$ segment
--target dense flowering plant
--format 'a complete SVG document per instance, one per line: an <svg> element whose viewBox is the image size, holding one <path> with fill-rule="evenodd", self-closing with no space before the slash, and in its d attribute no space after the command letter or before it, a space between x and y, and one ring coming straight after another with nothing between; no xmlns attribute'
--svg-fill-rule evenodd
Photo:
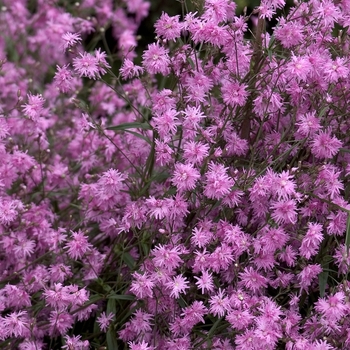
<svg viewBox="0 0 350 350"><path fill-rule="evenodd" d="M350 105L350 0L296 1L287 11L284 0L263 0L251 14L236 14L236 4L230 0L206 0L194 3L181 2L182 16L163 13L155 24L156 39L141 54L136 50L138 25L147 16L150 3L143 0L85 0L78 2L1 0L0 77L0 347L4 349L36 350L57 349L140 349L325 350L350 348L350 200ZM115 48L107 38L107 31L116 42Z"/></svg>

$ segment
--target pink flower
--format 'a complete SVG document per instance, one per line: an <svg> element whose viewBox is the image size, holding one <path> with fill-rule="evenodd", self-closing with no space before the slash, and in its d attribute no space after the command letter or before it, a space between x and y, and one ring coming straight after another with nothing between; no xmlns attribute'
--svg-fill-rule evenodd
<svg viewBox="0 0 350 350"><path fill-rule="evenodd" d="M157 115L160 115L164 113L169 110L175 110L176 108L176 101L171 90L167 89L164 89L152 95L152 112Z"/></svg>
<svg viewBox="0 0 350 350"><path fill-rule="evenodd" d="M64 282L65 279L72 276L71 267L66 265L62 263L58 263L60 264L55 264L50 266L48 270L49 270L50 274L50 278L52 282Z"/></svg>
<svg viewBox="0 0 350 350"><path fill-rule="evenodd" d="M267 288L267 285L268 279L260 274L251 267L246 267L243 272L239 274L241 281L241 283L245 288L254 292L257 292L263 288Z"/></svg>
<svg viewBox="0 0 350 350"><path fill-rule="evenodd" d="M169 64L170 66L170 60L168 54L168 50L164 48L158 44L153 43L148 45L148 49L143 53L143 59L142 63L146 70L151 74L155 74L160 73L167 76L170 72Z"/></svg>
<svg viewBox="0 0 350 350"><path fill-rule="evenodd" d="M235 350L255 350L257 349L256 344L259 344L259 341L256 336L256 330L254 329L249 329L244 332L245 333L239 334L237 335L235 341L236 346Z"/></svg>
<svg viewBox="0 0 350 350"><path fill-rule="evenodd" d="M279 224L289 224L287 223L295 224L297 221L297 211L296 202L293 200L282 200L280 201L274 202L271 208L273 209L272 218Z"/></svg>
<svg viewBox="0 0 350 350"><path fill-rule="evenodd" d="M200 178L200 174L198 170L194 168L191 164L186 164L176 163L175 168L172 179L172 183L177 187L180 192L188 190L192 190L195 188L197 180Z"/></svg>
<svg viewBox="0 0 350 350"><path fill-rule="evenodd" d="M300 115L296 118L298 118L298 122L296 124L298 128L298 132L304 137L308 136L312 136L317 132L319 131L321 127L319 118L315 117L315 112L311 112L303 115Z"/></svg>
<svg viewBox="0 0 350 350"><path fill-rule="evenodd" d="M201 293L204 294L205 291L210 292L211 292L214 290L214 286L212 274L205 270L203 271L202 272L202 276L200 277L194 276L194 278L198 281L195 283L198 289L201 289Z"/></svg>
<svg viewBox="0 0 350 350"><path fill-rule="evenodd" d="M331 165L327 164L325 164L325 165L321 167L321 170L316 181L316 184L321 186L330 197L332 199L338 198L342 190L344 190L344 186L340 179L341 179L341 172L335 167Z"/></svg>
<svg viewBox="0 0 350 350"><path fill-rule="evenodd" d="M278 197L278 199L287 199L294 195L296 193L295 189L296 185L294 181L292 180L294 175L290 175L290 173L286 171L283 171L282 173L277 176L272 184L276 193Z"/></svg>
<svg viewBox="0 0 350 350"><path fill-rule="evenodd" d="M152 251L153 257L154 255L153 261L156 267L159 267L167 269L168 271L172 271L178 267L179 267L182 262L183 264L183 260L179 257L181 252L179 246L172 248L160 245L153 249Z"/></svg>
<svg viewBox="0 0 350 350"><path fill-rule="evenodd" d="M329 296L326 298L320 298L316 303L315 307L316 311L322 313L327 320L332 321L338 321L347 314L348 308L345 304L345 296L343 292L338 292L333 295Z"/></svg>
<svg viewBox="0 0 350 350"><path fill-rule="evenodd" d="M225 151L227 152L227 155L234 156L232 155L238 156L242 156L246 154L249 148L248 143L248 141L244 139L241 139L236 132L231 132L228 133L230 134L224 136L227 143L225 147Z"/></svg>
<svg viewBox="0 0 350 350"><path fill-rule="evenodd" d="M43 293L43 297L45 298L46 304L58 309L62 309L66 307L71 304L73 299L69 289L65 287L60 283L55 283L52 288L47 290Z"/></svg>
<svg viewBox="0 0 350 350"><path fill-rule="evenodd" d="M207 117L201 112L200 107L195 107L187 106L183 112L182 113L184 117L183 124L184 127L189 131L189 130L194 131L198 129L199 129L201 121Z"/></svg>
<svg viewBox="0 0 350 350"><path fill-rule="evenodd" d="M295 77L298 81L306 81L306 80L308 76L311 71L312 67L307 57L300 56L296 56L293 54L290 62L288 63L287 70L291 77Z"/></svg>
<svg viewBox="0 0 350 350"><path fill-rule="evenodd" d="M143 340L141 341L143 342L135 342L129 341L128 344L130 348L130 350L155 350L155 348L154 347L149 345L148 343Z"/></svg>
<svg viewBox="0 0 350 350"><path fill-rule="evenodd" d="M314 137L311 143L311 151L314 156L321 159L329 159L333 157L337 154L339 150L342 146L342 142L335 137L331 137L331 130L321 131L316 135Z"/></svg>
<svg viewBox="0 0 350 350"><path fill-rule="evenodd" d="M73 318L68 312L64 311L52 311L50 314L49 320L50 324L50 334L53 335L57 334L64 335L73 325L74 320Z"/></svg>
<svg viewBox="0 0 350 350"><path fill-rule="evenodd" d="M206 179L205 184L204 195L209 198L216 199L221 199L226 195L230 193L231 188L234 184L233 179L229 177L226 173L227 168L226 168L221 164L216 164L212 162L209 165L209 170L206 174Z"/></svg>
<svg viewBox="0 0 350 350"><path fill-rule="evenodd" d="M223 271L227 270L232 263L234 259L233 254L234 248L233 248L229 245L225 243L220 243L214 251L210 256L210 259L212 263L212 267L213 271L219 273L220 270L224 270Z"/></svg>
<svg viewBox="0 0 350 350"><path fill-rule="evenodd" d="M114 194L119 194L120 191L123 187L123 182L126 178L126 176L115 169L109 169L108 171L104 172L98 181L98 191L102 194L109 194L109 196L116 195Z"/></svg>
<svg viewBox="0 0 350 350"><path fill-rule="evenodd" d="M166 39L167 40L174 40L180 36L181 32L182 26L179 22L179 15L173 16L171 17L167 14L163 12L161 16L154 25L156 34L160 37L162 37Z"/></svg>
<svg viewBox="0 0 350 350"><path fill-rule="evenodd" d="M233 17L234 12L236 8L236 4L231 2L227 0L206 0L205 3L205 11L204 18L205 18L214 22L215 23L219 24L220 22L227 21L227 19Z"/></svg>
<svg viewBox="0 0 350 350"><path fill-rule="evenodd" d="M42 116L44 109L43 104L44 106L45 100L41 94L37 95L34 95L28 94L28 104L23 105L23 110L24 114L34 121L37 121L40 116Z"/></svg>
<svg viewBox="0 0 350 350"><path fill-rule="evenodd" d="M322 272L322 267L318 264L314 264L312 265L308 265L300 272L298 276L298 280L300 281L300 286L302 291L303 290L308 291L308 289L311 285L314 279Z"/></svg>
<svg viewBox="0 0 350 350"><path fill-rule="evenodd" d="M189 162L196 164L202 162L202 161L209 153L209 146L203 143L199 142L191 141L189 141L185 143L183 147L184 151L184 158Z"/></svg>
<svg viewBox="0 0 350 350"><path fill-rule="evenodd" d="M350 267L350 258L348 250L348 247L343 244L341 244L335 251L335 252L333 256L335 262L338 268L338 273L345 274L349 271Z"/></svg>
<svg viewBox="0 0 350 350"><path fill-rule="evenodd" d="M315 8L313 13L315 17L315 19L322 20L322 25L326 26L333 26L336 21L341 17L341 13L338 7L336 7L332 0L324 0L323 1L319 1L315 3Z"/></svg>
<svg viewBox="0 0 350 350"><path fill-rule="evenodd" d="M73 79L73 77L70 69L68 69L69 65L65 65L61 67L57 66L57 70L54 77L54 82L55 86L59 89L60 92L66 93L70 91L74 88Z"/></svg>
<svg viewBox="0 0 350 350"><path fill-rule="evenodd" d="M80 77L86 77L92 79L96 79L100 78L100 74L99 63L98 59L90 53L84 52L85 53L80 53L80 57L77 57L73 59L73 65L74 69L76 72Z"/></svg>
<svg viewBox="0 0 350 350"><path fill-rule="evenodd" d="M284 18L279 19L278 27L274 29L274 34L277 40L279 40L284 47L286 48L290 48L301 43L304 37L302 24L299 23L294 21L287 22Z"/></svg>
<svg viewBox="0 0 350 350"><path fill-rule="evenodd" d="M21 311L17 312L13 312L9 314L3 319L2 326L3 327L7 330L8 335L21 338L24 337L28 337L30 333L29 332L30 327L28 318L27 317L27 312L25 311Z"/></svg>
<svg viewBox="0 0 350 350"><path fill-rule="evenodd" d="M102 75L106 74L106 69L104 68L111 68L111 67L107 61L107 56L105 52L101 51L101 49L99 48L94 51L94 53L97 61L99 73Z"/></svg>
<svg viewBox="0 0 350 350"><path fill-rule="evenodd" d="M120 67L120 72L123 79L126 80L131 78L138 77L143 73L143 68L134 64L130 59L125 59L123 62L121 69Z"/></svg>
<svg viewBox="0 0 350 350"><path fill-rule="evenodd" d="M150 196L150 198L146 199L146 206L147 204L149 214L153 217L157 219L162 219L165 217L169 216L170 209L169 202L170 201L159 199L154 198L156 197Z"/></svg>
<svg viewBox="0 0 350 350"><path fill-rule="evenodd" d="M68 33L63 34L62 37L63 41L63 45L62 46L64 51L82 41L81 40L80 34L67 32Z"/></svg>
<svg viewBox="0 0 350 350"><path fill-rule="evenodd" d="M338 79L343 78L347 78L348 74L349 74L349 70L346 66L346 62L345 58L340 57L336 57L334 61L332 60L328 61L325 66L325 73L326 77L329 82L334 83L338 81Z"/></svg>
<svg viewBox="0 0 350 350"><path fill-rule="evenodd" d="M308 226L309 228L305 236L302 241L302 243L300 249L300 254L307 259L308 259L312 256L317 254L319 246L323 239L322 229L323 229L322 225L315 223L309 223Z"/></svg>
<svg viewBox="0 0 350 350"><path fill-rule="evenodd" d="M4 225L6 225L14 221L18 215L18 213L16 209L18 208L16 201L6 200L1 200L0 198L0 223Z"/></svg>
<svg viewBox="0 0 350 350"><path fill-rule="evenodd" d="M156 159L158 163L162 166L169 164L172 160L172 154L174 153L173 149L169 147L167 143L159 140L155 140Z"/></svg>
<svg viewBox="0 0 350 350"><path fill-rule="evenodd" d="M139 333L143 333L150 332L152 329L151 324L151 320L152 320L154 316L148 313L144 312L140 309L139 309L134 312L132 319L130 321L130 328L132 328L135 332Z"/></svg>
<svg viewBox="0 0 350 350"><path fill-rule="evenodd" d="M297 252L293 250L293 248L289 245L287 245L284 250L279 253L278 256L279 260L285 262L289 267L295 266L296 262L295 262L296 260Z"/></svg>
<svg viewBox="0 0 350 350"><path fill-rule="evenodd" d="M69 256L69 257L75 260L83 257L85 253L91 250L92 246L88 241L88 239L84 234L80 229L77 233L72 231L72 237L71 241L66 244L65 248L69 250L67 252Z"/></svg>
<svg viewBox="0 0 350 350"><path fill-rule="evenodd" d="M232 107L238 106L242 106L244 105L246 101L248 96L248 92L246 90L247 86L237 83L239 82L226 82L223 84L222 91L222 96L225 103Z"/></svg>
<svg viewBox="0 0 350 350"><path fill-rule="evenodd" d="M223 317L227 311L229 307L229 298L223 295L226 293L219 288L218 294L214 296L212 296L209 300L210 308L209 310L214 316Z"/></svg>
<svg viewBox="0 0 350 350"><path fill-rule="evenodd" d="M206 246L212 240L213 234L208 230L204 230L203 228L199 227L195 227L192 231L191 243L196 246L200 247L201 248Z"/></svg>
<svg viewBox="0 0 350 350"><path fill-rule="evenodd" d="M205 305L204 305L202 301L194 301L193 304L183 309L183 313L180 315L184 317L184 322L189 324L194 325L199 322L205 323L203 316L207 313L207 309Z"/></svg>
<svg viewBox="0 0 350 350"><path fill-rule="evenodd" d="M177 125L179 125L178 118L177 119L178 112L175 110L171 109L166 111L162 114L152 118L152 124L154 128L158 131L160 138L165 139L170 136L175 134L177 130Z"/></svg>
<svg viewBox="0 0 350 350"><path fill-rule="evenodd" d="M152 298L153 292L152 290L154 286L155 285L151 277L147 274L146 273L142 274L136 272L132 274L134 279L131 285L130 292L131 292L141 299L147 296Z"/></svg>
<svg viewBox="0 0 350 350"><path fill-rule="evenodd" d="M107 316L105 312L102 312L98 318L97 317L97 321L102 332L106 332L111 322L114 317L114 314L110 312Z"/></svg>
<svg viewBox="0 0 350 350"><path fill-rule="evenodd" d="M230 324L233 329L242 330L247 329L248 326L251 325L252 321L253 321L254 317L248 310L229 310L226 319Z"/></svg>
<svg viewBox="0 0 350 350"><path fill-rule="evenodd" d="M82 350L87 350L90 348L89 341L85 340L85 341L80 340L81 338L81 336L80 335L71 337L67 335L64 336L66 343L66 345L61 348L64 349L69 350L73 349Z"/></svg>
<svg viewBox="0 0 350 350"><path fill-rule="evenodd" d="M185 290L189 288L187 279L181 275L179 275L171 279L173 280L166 283L165 284L166 288L171 290L170 297L175 297L173 298L178 299L180 297L180 293L185 293Z"/></svg>

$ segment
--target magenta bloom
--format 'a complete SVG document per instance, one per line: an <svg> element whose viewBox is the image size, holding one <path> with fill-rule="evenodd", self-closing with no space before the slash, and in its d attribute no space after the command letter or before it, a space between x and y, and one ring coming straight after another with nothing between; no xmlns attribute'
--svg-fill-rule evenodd
<svg viewBox="0 0 350 350"><path fill-rule="evenodd" d="M298 276L298 280L300 281L300 285L301 289L307 291L309 287L310 287L312 283L318 276L322 271L321 265L317 264L312 264L314 265L309 265L304 268L300 273Z"/></svg>
<svg viewBox="0 0 350 350"><path fill-rule="evenodd" d="M81 42L81 38L80 34L68 32L62 35L63 42L62 46L64 51L65 51L69 48L74 46L78 43Z"/></svg>
<svg viewBox="0 0 350 350"><path fill-rule="evenodd" d="M109 313L107 316L105 312L102 312L100 316L97 319L97 321L101 330L101 331L106 332L111 322L115 315L113 313Z"/></svg>
<svg viewBox="0 0 350 350"><path fill-rule="evenodd" d="M314 138L311 144L311 150L313 155L318 158L323 159L328 159L334 157L342 146L342 142L340 141L335 137L330 135L331 134L330 130L326 131L322 131L317 134Z"/></svg>
<svg viewBox="0 0 350 350"><path fill-rule="evenodd" d="M172 183L177 187L179 191L191 190L195 188L196 182L200 177L200 174L198 170L194 168L191 164L182 164L176 163L175 168L174 174L172 178Z"/></svg>
<svg viewBox="0 0 350 350"><path fill-rule="evenodd" d="M75 259L79 259L83 257L85 253L91 250L92 246L88 241L88 239L84 234L83 232L79 230L78 232L72 232L72 240L66 244L65 248L68 249L68 254L70 258Z"/></svg>
<svg viewBox="0 0 350 350"><path fill-rule="evenodd" d="M273 212L272 214L272 218L279 224L285 224L290 223L295 224L297 220L297 211L296 202L293 200L282 200L275 202L272 206Z"/></svg>
<svg viewBox="0 0 350 350"><path fill-rule="evenodd" d="M32 120L36 122L41 115L44 110L43 106L45 102L45 99L40 94L38 95L34 95L28 94L28 104L23 105L23 110L24 114Z"/></svg>
<svg viewBox="0 0 350 350"><path fill-rule="evenodd" d="M134 273L133 274L134 280L131 285L130 291L134 294L139 298L141 299L147 296L151 298L153 294L152 290L155 284L154 283L151 277L147 274L140 274L136 272Z"/></svg>
<svg viewBox="0 0 350 350"><path fill-rule="evenodd" d="M137 77L143 73L143 68L134 64L130 59L125 59L120 70L121 75L124 80L131 79L129 78Z"/></svg>
<svg viewBox="0 0 350 350"><path fill-rule="evenodd" d="M337 321L341 319L348 311L348 307L345 303L345 296L343 292L339 292L327 298L323 298L319 299L316 303L315 309L324 315L328 321Z"/></svg>
<svg viewBox="0 0 350 350"><path fill-rule="evenodd" d="M99 63L98 59L90 53L84 52L85 53L80 53L80 57L75 58L73 61L73 65L74 69L79 76L81 77L85 77L93 79L97 79L100 78Z"/></svg>
<svg viewBox="0 0 350 350"><path fill-rule="evenodd" d="M72 90L74 86L73 83L73 77L71 71L68 67L70 65L65 65L61 67L57 66L57 70L54 77L54 83L57 88L62 92L64 93L68 92Z"/></svg>
<svg viewBox="0 0 350 350"><path fill-rule="evenodd" d="M168 40L174 40L174 42L176 38L180 36L181 32L182 26L179 22L179 20L180 16L178 15L170 17L169 15L163 12L161 16L157 21L155 25L155 30L157 35L162 37Z"/></svg>
<svg viewBox="0 0 350 350"><path fill-rule="evenodd" d="M170 66L170 59L168 55L168 50L162 47L158 44L153 43L153 44L148 45L148 49L144 52L143 56L143 62L142 60L143 65L147 71L151 74L155 74L160 73L167 76L170 72L169 64Z"/></svg>
<svg viewBox="0 0 350 350"><path fill-rule="evenodd" d="M248 96L248 92L246 90L246 86L238 83L236 82L228 82L223 85L222 90L223 101L232 107L238 106L242 106L244 105L246 101Z"/></svg>
<svg viewBox="0 0 350 350"><path fill-rule="evenodd" d="M225 296L225 292L220 289L219 288L218 294L211 297L209 301L210 305L210 309L209 310L214 316L223 317L227 311L229 306L229 300L227 296Z"/></svg>
<svg viewBox="0 0 350 350"><path fill-rule="evenodd" d="M212 274L207 271L203 270L205 271L202 271L202 276L200 277L195 276L193 277L197 280L196 285L198 289L200 289L202 294L206 293L204 292L206 291L211 292L214 290L214 286Z"/></svg>
<svg viewBox="0 0 350 350"><path fill-rule="evenodd" d="M312 256L316 255L318 251L319 246L323 239L322 229L323 229L322 225L315 223L309 223L308 226L309 228L305 236L302 241L302 243L300 249L300 255L308 259Z"/></svg>
<svg viewBox="0 0 350 350"><path fill-rule="evenodd" d="M243 272L239 274L240 276L242 285L247 289L252 291L255 292L259 291L262 288L267 288L267 285L268 279L256 271L251 267L247 268L245 268Z"/></svg>
<svg viewBox="0 0 350 350"><path fill-rule="evenodd" d="M220 164L210 163L209 166L209 170L206 174L205 188L204 193L208 198L217 199L222 199L225 195L229 194L234 183L233 179L229 177L226 173L227 168Z"/></svg>
<svg viewBox="0 0 350 350"><path fill-rule="evenodd" d="M171 290L170 296L176 298L174 299L178 299L180 297L180 293L184 293L186 289L188 289L189 288L187 279L181 275L177 275L179 276L174 277L172 281L168 282L165 284L167 288Z"/></svg>

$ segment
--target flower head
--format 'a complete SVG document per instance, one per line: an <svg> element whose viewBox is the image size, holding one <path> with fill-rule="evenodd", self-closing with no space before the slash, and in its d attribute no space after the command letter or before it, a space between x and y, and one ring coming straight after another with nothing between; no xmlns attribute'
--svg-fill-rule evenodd
<svg viewBox="0 0 350 350"><path fill-rule="evenodd" d="M80 34L68 32L62 35L63 42L62 46L64 51L82 41L81 40Z"/></svg>
<svg viewBox="0 0 350 350"><path fill-rule="evenodd" d="M41 116L44 109L43 104L44 106L45 100L41 94L37 95L34 95L28 94L28 104L23 105L23 110L24 114L34 121L37 121L40 116Z"/></svg>
<svg viewBox="0 0 350 350"><path fill-rule="evenodd" d="M106 332L111 322L114 317L114 314L110 312L107 316L105 312L102 312L100 316L97 319L97 321L102 332Z"/></svg>
<svg viewBox="0 0 350 350"><path fill-rule="evenodd" d="M200 177L200 174L198 170L194 168L191 164L182 164L178 163L175 165L175 169L174 174L172 178L172 183L177 187L179 191L191 190L195 188L196 182Z"/></svg>
<svg viewBox="0 0 350 350"><path fill-rule="evenodd" d="M85 53L80 53L80 57L77 57L73 59L73 66L76 73L81 77L86 77L92 79L96 79L100 78L100 74L99 63L98 59L90 53L84 52Z"/></svg>
<svg viewBox="0 0 350 350"><path fill-rule="evenodd" d="M188 289L189 288L187 279L181 275L177 275L179 276L175 276L172 281L170 281L165 284L167 288L171 290L170 296L176 298L174 299L178 299L180 297L180 293L184 293L186 289Z"/></svg>
<svg viewBox="0 0 350 350"><path fill-rule="evenodd" d="M311 151L314 156L321 159L328 159L333 157L337 154L339 150L343 143L334 136L332 138L330 130L326 131L321 131L316 135L315 135L311 144Z"/></svg>
<svg viewBox="0 0 350 350"><path fill-rule="evenodd" d="M170 66L170 59L168 55L168 50L158 44L153 43L153 44L148 45L148 49L144 52L143 56L143 65L147 71L151 74L155 74L160 73L167 76L170 72L169 64Z"/></svg>

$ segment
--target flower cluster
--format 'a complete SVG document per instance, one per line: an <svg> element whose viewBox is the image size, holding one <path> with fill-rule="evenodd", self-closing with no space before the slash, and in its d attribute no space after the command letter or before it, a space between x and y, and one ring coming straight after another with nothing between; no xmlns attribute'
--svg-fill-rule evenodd
<svg viewBox="0 0 350 350"><path fill-rule="evenodd" d="M350 133L349 107L350 91L350 6L346 0L295 1L291 8L284 0L262 0L251 14L236 15L236 4L230 0L207 0L195 11L172 16L163 12L155 24L156 42L148 44L141 56L136 50L138 29L151 4L143 0L114 1L85 0L75 4L39 1L37 5L21 0L6 0L1 8L0 73L0 207L0 347L24 350L57 349L122 348L150 350L161 349L303 350L346 349L350 347L350 284L347 277L350 265ZM250 20L254 30L247 30Z"/></svg>

